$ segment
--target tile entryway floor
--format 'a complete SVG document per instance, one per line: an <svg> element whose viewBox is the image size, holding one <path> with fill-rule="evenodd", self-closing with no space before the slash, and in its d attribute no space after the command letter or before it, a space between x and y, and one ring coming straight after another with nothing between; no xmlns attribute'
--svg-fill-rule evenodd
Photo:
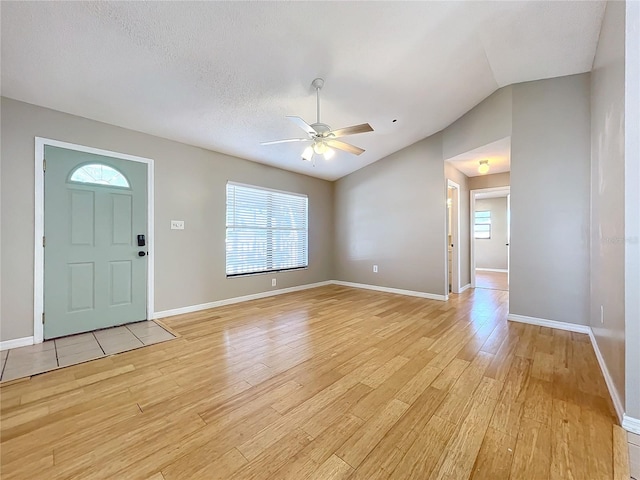
<svg viewBox="0 0 640 480"><path fill-rule="evenodd" d="M41 373L58 368L72 365L153 344L166 341L176 337L154 321L144 321L127 325L50 340L39 344L7 350L0 352L0 381L6 381Z"/></svg>

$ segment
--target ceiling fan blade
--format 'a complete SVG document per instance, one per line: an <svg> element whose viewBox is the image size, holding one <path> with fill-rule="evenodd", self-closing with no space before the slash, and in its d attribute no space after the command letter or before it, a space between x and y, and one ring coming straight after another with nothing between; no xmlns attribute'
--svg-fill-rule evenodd
<svg viewBox="0 0 640 480"><path fill-rule="evenodd" d="M362 133L369 132L373 131L373 128L367 123L364 124L356 125L335 130L334 130L325 135L327 136L340 137L350 135Z"/></svg>
<svg viewBox="0 0 640 480"><path fill-rule="evenodd" d="M306 141L310 141L310 139L308 138L294 138L292 139L287 139L279 140L275 141L261 142L261 145L269 145L282 143L295 142Z"/></svg>
<svg viewBox="0 0 640 480"><path fill-rule="evenodd" d="M342 150L355 155L361 155L365 150L361 148L355 146L338 140L331 139L327 139L325 142L328 146Z"/></svg>
<svg viewBox="0 0 640 480"><path fill-rule="evenodd" d="M318 133L315 129L308 124L301 118L297 116L289 116L285 116L310 135L313 136L317 135Z"/></svg>

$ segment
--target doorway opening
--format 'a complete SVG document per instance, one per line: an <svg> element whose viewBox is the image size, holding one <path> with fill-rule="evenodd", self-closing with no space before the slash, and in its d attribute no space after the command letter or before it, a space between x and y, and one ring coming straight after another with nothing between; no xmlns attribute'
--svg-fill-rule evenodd
<svg viewBox="0 0 640 480"><path fill-rule="evenodd" d="M447 179L447 197L446 204L447 208L446 217L446 237L447 241L446 248L447 253L446 286L446 290L447 294L451 293L460 294L460 257L459 238L460 226L459 222L460 216L460 186L451 180Z"/></svg>
<svg viewBox="0 0 640 480"><path fill-rule="evenodd" d="M91 312L98 304L98 293L104 296L104 290L109 291L104 300L110 306L96 316L114 324L127 322L109 318L116 310L130 308L132 294L140 299L134 321L153 318L154 291L153 218L153 160L59 141L35 137L35 205L36 209L34 247L34 343L42 343L45 337L46 305L55 305L45 299L45 226L48 222L60 235L59 245L46 244L49 248L47 268L57 268L56 277L49 280L49 290L57 286L56 278L67 285L63 293L50 298L59 303L59 310L72 317L86 315L95 320ZM131 200L127 175L128 165L136 171L138 190L140 194L137 225L129 221L135 200ZM46 166L46 152L53 157L55 153L63 156L51 160L56 162L64 158L68 168L57 173L59 178L45 188L45 172L57 170ZM123 258L111 257L98 247L97 238L100 233L111 250L128 249ZM47 338L79 332L68 331L64 320L58 323L61 329L48 331ZM64 254L65 261L58 265L50 264L49 260L58 260L60 248L70 250ZM60 191L59 198L48 198L55 185ZM104 273L99 279L96 275L100 261ZM85 257L88 250L101 258ZM97 158L102 159L102 166L91 163ZM61 213L65 216L61 220L50 216ZM103 206L98 208L100 196L104 197ZM142 286L134 293L135 284ZM47 211L46 202L53 202ZM95 228L99 220L101 228Z"/></svg>
<svg viewBox="0 0 640 480"><path fill-rule="evenodd" d="M473 288L482 288L509 291L510 247L510 187L498 187L474 190L470 191L471 207L471 284Z"/></svg>

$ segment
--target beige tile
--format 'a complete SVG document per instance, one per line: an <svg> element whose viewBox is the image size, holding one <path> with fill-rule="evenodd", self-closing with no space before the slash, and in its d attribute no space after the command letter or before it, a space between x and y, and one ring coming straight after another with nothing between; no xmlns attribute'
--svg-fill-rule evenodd
<svg viewBox="0 0 640 480"><path fill-rule="evenodd" d="M145 345L149 345L166 341L175 338L173 335L166 331L162 330L162 331L153 333L147 336L140 337L140 339Z"/></svg>
<svg viewBox="0 0 640 480"><path fill-rule="evenodd" d="M31 363L18 363L10 364L8 360L2 375L2 380L5 381L37 374L52 370L58 367L57 361L54 359L52 360L35 362Z"/></svg>
<svg viewBox="0 0 640 480"><path fill-rule="evenodd" d="M78 353L71 355L58 357L58 361L60 366L68 366L73 365L105 356L102 350L98 347L97 349Z"/></svg>
<svg viewBox="0 0 640 480"><path fill-rule="evenodd" d="M110 329L100 330L93 332L96 338L99 342L105 339L124 336L134 336L124 325L119 327L111 328Z"/></svg>
<svg viewBox="0 0 640 480"><path fill-rule="evenodd" d="M95 338L91 332L86 333L64 337L59 338L55 340L56 346L57 348L64 347L75 344L90 341L91 339L95 340Z"/></svg>
<svg viewBox="0 0 640 480"><path fill-rule="evenodd" d="M102 348L107 355L124 352L138 348L144 346L144 345L141 341L134 337L133 339L128 339L121 341L117 341L105 340L100 342Z"/></svg>
<svg viewBox="0 0 640 480"><path fill-rule="evenodd" d="M155 323L151 321L143 321L145 322L140 322L129 324L126 327L137 336L146 336L148 332L157 331L158 329L165 330Z"/></svg>
<svg viewBox="0 0 640 480"><path fill-rule="evenodd" d="M30 355L48 351L54 351L55 347L53 339L45 342L38 344L12 349L10 351L12 356L17 356Z"/></svg>
<svg viewBox="0 0 640 480"><path fill-rule="evenodd" d="M41 365L48 365L56 362L56 354L55 350L48 350L44 351L28 354L25 353L21 354L15 354L12 350L6 360L6 364L5 369L26 368L30 368L30 366L38 367Z"/></svg>
<svg viewBox="0 0 640 480"><path fill-rule="evenodd" d="M63 346L57 346L57 352L58 358L73 355L79 354L84 352L88 352L94 350L100 350L100 347L96 339L92 336L91 338L87 338L87 340L82 342Z"/></svg>
<svg viewBox="0 0 640 480"><path fill-rule="evenodd" d="M9 350L2 350L4 351L0 351L0 360L5 360L8 354Z"/></svg>
<svg viewBox="0 0 640 480"><path fill-rule="evenodd" d="M640 446L640 435L635 434L631 432L628 432L628 442L631 444Z"/></svg>

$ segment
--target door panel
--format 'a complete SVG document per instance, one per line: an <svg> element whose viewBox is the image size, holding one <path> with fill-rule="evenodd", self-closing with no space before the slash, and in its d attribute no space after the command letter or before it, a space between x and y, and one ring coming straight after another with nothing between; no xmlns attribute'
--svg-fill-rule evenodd
<svg viewBox="0 0 640 480"><path fill-rule="evenodd" d="M132 262L128 260L124 260L122 261L114 261L110 262L110 290L111 294L110 301L111 306L130 304L132 300L133 287L132 276Z"/></svg>
<svg viewBox="0 0 640 480"><path fill-rule="evenodd" d="M95 267L94 263L73 263L68 265L68 278L69 284L68 291L69 293L68 312L75 312L93 310L95 301L94 297L95 285Z"/></svg>
<svg viewBox="0 0 640 480"><path fill-rule="evenodd" d="M94 241L95 209L94 192L69 189L69 203L71 230L71 245L83 245L94 246Z"/></svg>
<svg viewBox="0 0 640 480"><path fill-rule="evenodd" d="M131 245L133 240L132 227L132 199L131 195L111 194L112 216L113 221L112 226L112 245Z"/></svg>
<svg viewBox="0 0 640 480"><path fill-rule="evenodd" d="M136 235L147 234L147 164L54 147L45 146L46 169L45 176L45 219L44 308L45 316L44 335L46 339L138 321L146 319L147 273L147 256L138 256L139 251L146 252L146 247L137 247ZM86 164L88 173L78 174Z"/></svg>

